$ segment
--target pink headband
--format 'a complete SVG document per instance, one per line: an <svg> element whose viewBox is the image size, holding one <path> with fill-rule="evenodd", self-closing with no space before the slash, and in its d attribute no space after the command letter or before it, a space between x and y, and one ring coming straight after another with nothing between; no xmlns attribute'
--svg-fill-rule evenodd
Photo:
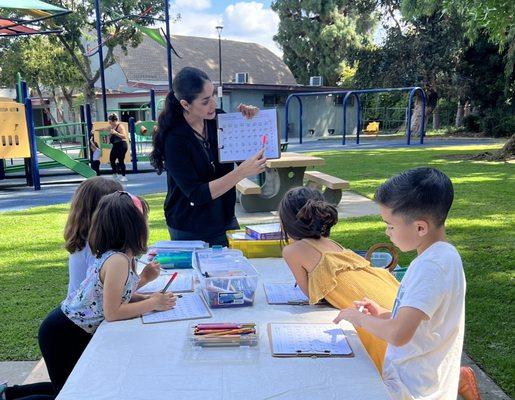
<svg viewBox="0 0 515 400"><path fill-rule="evenodd" d="M126 191L117 191L120 193L128 194L136 208L143 214L144 214L144 211L142 203L140 199L136 196Z"/></svg>
<svg viewBox="0 0 515 400"><path fill-rule="evenodd" d="M143 214L144 214L143 206L141 200L139 199L140 198L129 193L130 196L134 204L139 211Z"/></svg>

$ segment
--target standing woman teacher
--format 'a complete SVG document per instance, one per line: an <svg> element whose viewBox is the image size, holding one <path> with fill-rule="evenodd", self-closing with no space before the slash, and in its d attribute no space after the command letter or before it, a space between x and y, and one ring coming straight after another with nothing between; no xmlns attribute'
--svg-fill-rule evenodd
<svg viewBox="0 0 515 400"><path fill-rule="evenodd" d="M220 163L218 157L217 123L216 119L217 113L213 85L206 73L196 68L186 67L177 73L173 81L173 90L166 97L165 107L158 120L158 130L154 138L154 146L151 156L151 162L159 174L166 169L168 190L164 205L165 216L171 238L175 240L202 240L212 245L227 245L226 230L239 228L234 211L236 199L235 185L242 179L264 172L266 159L263 155L264 149L235 168L233 163ZM252 118L258 111L257 107L241 105L237 109L247 118Z"/></svg>

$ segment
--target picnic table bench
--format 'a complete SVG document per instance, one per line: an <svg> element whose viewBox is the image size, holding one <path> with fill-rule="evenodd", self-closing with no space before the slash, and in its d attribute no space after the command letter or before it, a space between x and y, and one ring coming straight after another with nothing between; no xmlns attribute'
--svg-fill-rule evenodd
<svg viewBox="0 0 515 400"><path fill-rule="evenodd" d="M248 212L256 212L273 211L277 210L279 204L285 193L292 188L296 187L303 186L305 178L318 188L325 187L324 195L327 195L326 200L334 204L338 204L341 198L341 191L349 186L348 182L336 177L316 171L305 172L308 167L313 167L320 166L325 164L325 160L320 157L289 152L283 153L279 159L270 159L266 161L264 176L265 174L264 183L262 186L247 178L239 182L236 187L239 194L239 200L243 208Z"/></svg>

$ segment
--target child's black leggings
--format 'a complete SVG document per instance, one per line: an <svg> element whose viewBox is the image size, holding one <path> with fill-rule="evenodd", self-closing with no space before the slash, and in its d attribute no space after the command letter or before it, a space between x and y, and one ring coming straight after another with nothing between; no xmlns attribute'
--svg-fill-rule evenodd
<svg viewBox="0 0 515 400"><path fill-rule="evenodd" d="M45 400L55 398L62 388L84 350L88 344L92 336L74 323L58 307L48 314L40 326L38 338L40 349L46 364L51 383L39 383L28 385L13 386L6 390L6 400L18 399L29 400Z"/></svg>
<svg viewBox="0 0 515 400"><path fill-rule="evenodd" d="M73 369L92 337L92 336L70 320L59 307L49 313L41 325L38 338L40 349L46 364L51 382L54 386L56 393L59 393Z"/></svg>
<svg viewBox="0 0 515 400"><path fill-rule="evenodd" d="M124 177L126 173L126 167L124 162L125 156L128 150L128 145L126 141L121 141L113 144L110 153L110 162L113 174L119 173ZM118 163L115 162L118 161Z"/></svg>

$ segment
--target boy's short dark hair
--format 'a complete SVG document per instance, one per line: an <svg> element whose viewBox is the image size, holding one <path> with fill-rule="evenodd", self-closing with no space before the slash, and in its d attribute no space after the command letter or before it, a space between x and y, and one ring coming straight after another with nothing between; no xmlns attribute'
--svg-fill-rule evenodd
<svg viewBox="0 0 515 400"><path fill-rule="evenodd" d="M380 186L375 193L375 201L380 204L392 209L392 214L400 214L407 219L411 221L425 217L430 217L437 227L444 224L453 201L454 193L452 182L444 173L435 168L421 167L405 171L391 178Z"/></svg>
<svg viewBox="0 0 515 400"><path fill-rule="evenodd" d="M127 253L129 250L134 256L143 254L147 251L148 230L146 216L149 210L147 202L139 197L143 211L142 213L134 203L129 193L122 191L117 192L104 196L100 201L93 217L89 234L89 244L92 252L96 257L100 257L105 252L111 250Z"/></svg>

